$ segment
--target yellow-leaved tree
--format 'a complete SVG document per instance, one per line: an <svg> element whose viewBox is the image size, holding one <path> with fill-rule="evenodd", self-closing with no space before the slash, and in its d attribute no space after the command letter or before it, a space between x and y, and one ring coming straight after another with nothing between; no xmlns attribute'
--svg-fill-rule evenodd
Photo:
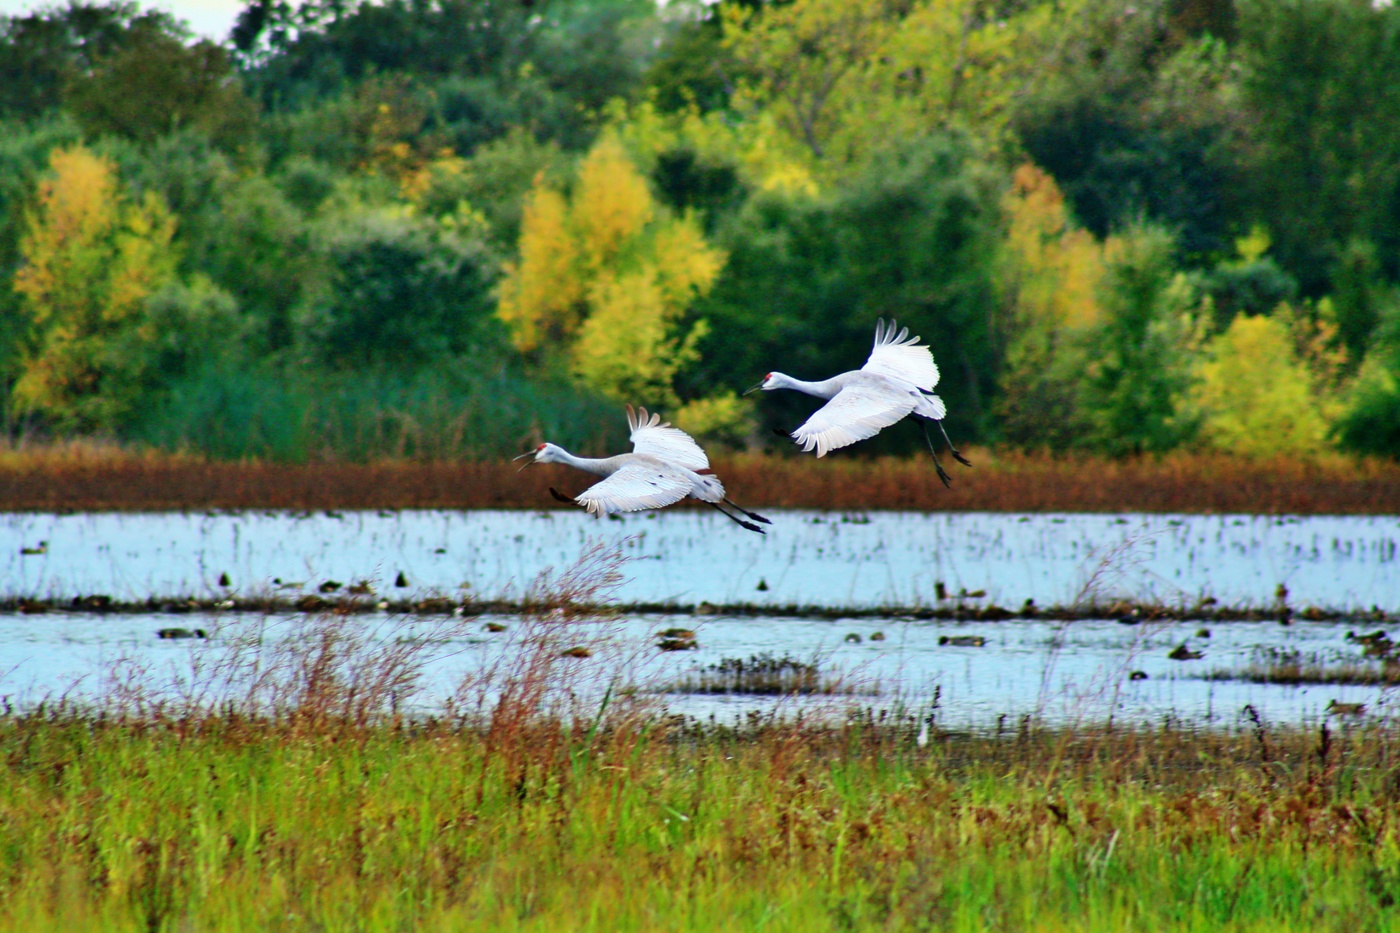
<svg viewBox="0 0 1400 933"><path fill-rule="evenodd" d="M1105 318L1099 296L1108 256L1119 246L1114 240L1101 244L1089 232L1070 225L1063 196L1052 178L1034 165L1026 164L1017 169L1004 207L1009 221L998 272L1001 305L999 333L1004 358L1000 376L999 416L1006 439L1014 443L1047 443L1053 447L1072 447L1083 430L1076 395L1086 365L1082 336Z"/></svg>
<svg viewBox="0 0 1400 933"><path fill-rule="evenodd" d="M930 128L957 125L992 143L1005 141L1011 105L1043 68L1046 55L1072 26L1084 0L1030 0L1008 5L979 0L794 0L790 3L758 5L728 4L723 7L725 45L746 70L738 79L733 104L750 121L773 114L793 145L803 149L822 177L839 177L846 166L858 166L888 140L927 132Z"/></svg>
<svg viewBox="0 0 1400 933"><path fill-rule="evenodd" d="M705 321L685 322L686 310L711 287L725 261L724 253L707 243L693 217L672 215L655 203L646 181L613 133L604 133L582 162L569 192L560 191L541 177L526 199L517 262L508 266L501 289L498 313L510 329L516 348L541 357L565 358L574 373L589 386L620 401L668 408L683 423L673 382L679 370L698 359L697 343L706 333ZM699 410L714 418L713 401Z"/></svg>
<svg viewBox="0 0 1400 933"><path fill-rule="evenodd" d="M1237 315L1226 330L1207 343L1192 397L1201 417L1201 440L1211 448L1248 456L1297 455L1322 450L1326 445L1329 418L1336 403L1320 387L1306 360L1301 358L1286 310L1280 315Z"/></svg>
<svg viewBox="0 0 1400 933"><path fill-rule="evenodd" d="M147 360L145 349L157 337L146 315L147 297L173 279L177 260L171 245L176 222L157 195L149 192L136 202L122 196L113 163L82 146L55 150L50 157L50 174L39 183L35 208L30 212L21 244L22 266L13 280L29 325L28 345L12 398L17 410L41 413L59 430L104 430L112 427L134 404Z"/></svg>

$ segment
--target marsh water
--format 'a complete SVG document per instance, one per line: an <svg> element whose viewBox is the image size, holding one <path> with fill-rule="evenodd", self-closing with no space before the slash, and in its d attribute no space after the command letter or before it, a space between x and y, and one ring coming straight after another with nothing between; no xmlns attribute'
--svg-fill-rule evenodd
<svg viewBox="0 0 1400 933"><path fill-rule="evenodd" d="M810 662L842 684L839 700L879 708L928 709L937 697L937 718L948 727L996 728L1031 714L1052 721L1105 718L1151 722L1171 718L1208 725L1235 725L1247 703L1270 721L1320 719L1329 701L1366 703L1372 715L1387 709L1386 692L1374 687L1293 687L1204 678L1209 671L1237 668L1272 650L1327 660L1357 659L1359 651L1344 638L1349 628L1375 629L1369 609L1400 609L1399 518L774 512L769 535L752 535L716 516L681 510L602 522L577 513L395 511L338 513L0 515L0 596L63 600L100 593L120 600L311 592L324 580L369 581L381 594L516 596L545 568L566 569L594 541L617 546L627 559L615 597L623 604L670 604L674 613L625 616L614 634L646 660L630 667L639 686L674 711L725 718L782 705L831 704L832 698L776 701L770 697L676 693L676 684L726 659L765 654ZM242 627L291 625L292 616L56 613L0 616L0 692L16 704L59 695L93 696L113 658L134 656L177 667ZM1207 626L1197 622L1122 624L1113 620L964 622L912 620L897 609L853 619L782 615L781 606L835 609L938 606L939 584L950 600L1017 608L1029 597L1042 606L1121 598L1190 606L1207 596L1229 605L1271 606L1282 583L1292 605L1358 610L1341 622L1237 622ZM489 635L473 620L434 656L420 702L428 703L470 668L510 650L516 620L501 617L505 633ZM672 625L695 630L697 650L662 654L650 646L655 631ZM367 632L401 638L409 622L385 612L366 617ZM210 630L211 640L161 640L154 633L173 624ZM769 606L771 614L726 618L703 605ZM1205 657L1182 662L1166 656L1183 642ZM940 644L941 637L982 636L981 647Z"/></svg>

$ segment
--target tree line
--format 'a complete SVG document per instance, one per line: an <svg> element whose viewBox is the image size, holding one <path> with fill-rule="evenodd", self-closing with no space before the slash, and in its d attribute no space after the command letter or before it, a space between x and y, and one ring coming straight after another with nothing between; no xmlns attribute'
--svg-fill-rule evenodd
<svg viewBox="0 0 1400 933"><path fill-rule="evenodd" d="M0 19L0 417L10 438L96 436L233 458L501 456L544 437L585 450L617 444L617 402L644 403L714 443L757 448L806 417L802 399L739 395L771 369L817 379L861 364L877 317L895 318L934 347L952 430L964 438L1025 448L1128 455L1195 447L1266 456L1333 449L1400 455L1400 10L1357 0L728 0L714 5L678 0L250 0L223 43L196 38L172 15L131 2L74 2ZM914 450L918 433L884 432L869 451Z"/></svg>

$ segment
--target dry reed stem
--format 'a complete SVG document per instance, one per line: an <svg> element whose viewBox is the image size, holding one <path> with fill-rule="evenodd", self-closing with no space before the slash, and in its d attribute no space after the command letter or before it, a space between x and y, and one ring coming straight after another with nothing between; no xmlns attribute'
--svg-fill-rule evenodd
<svg viewBox="0 0 1400 933"><path fill-rule="evenodd" d="M714 466L736 500L750 507L1036 512L1045 511L1312 514L1390 514L1400 509L1400 463L1328 455L1314 459L1251 460L1214 455L1174 454L1160 458L1114 460L1085 456L1061 457L973 450L974 469L958 468L950 490L938 483L928 457L867 459L841 452L819 461L811 457L742 455L719 459ZM130 511L203 509L497 508L566 509L551 499L550 485L575 494L591 481L565 467L539 467L521 472L510 462L407 462L282 464L255 462L222 462L80 445L0 452L0 503L9 511Z"/></svg>

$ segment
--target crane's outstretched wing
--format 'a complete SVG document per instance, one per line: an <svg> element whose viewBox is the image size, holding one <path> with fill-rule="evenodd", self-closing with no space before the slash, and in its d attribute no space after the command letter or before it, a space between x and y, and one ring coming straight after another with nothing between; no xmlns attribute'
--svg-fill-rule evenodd
<svg viewBox="0 0 1400 933"><path fill-rule="evenodd" d="M877 323L873 350L862 370L892 377L926 390L932 390L939 381L940 375L929 347L921 343L918 336L909 336L908 327L896 330L898 324L892 320L887 324L881 318Z"/></svg>
<svg viewBox="0 0 1400 933"><path fill-rule="evenodd" d="M634 451L693 470L702 470L710 467L707 455L694 439L684 432L662 421L658 414L649 414L644 407L635 410L629 405L627 411Z"/></svg>
<svg viewBox="0 0 1400 933"><path fill-rule="evenodd" d="M606 514L659 508L679 501L691 491L692 485L690 479L680 472L665 465L632 462L625 465L608 477L575 497L575 501L586 507L589 512Z"/></svg>
<svg viewBox="0 0 1400 933"><path fill-rule="evenodd" d="M857 385L844 388L790 435L807 451L816 449L818 458L827 452L872 437L882 429L896 423L913 411L917 400L913 393L894 391L878 387Z"/></svg>

